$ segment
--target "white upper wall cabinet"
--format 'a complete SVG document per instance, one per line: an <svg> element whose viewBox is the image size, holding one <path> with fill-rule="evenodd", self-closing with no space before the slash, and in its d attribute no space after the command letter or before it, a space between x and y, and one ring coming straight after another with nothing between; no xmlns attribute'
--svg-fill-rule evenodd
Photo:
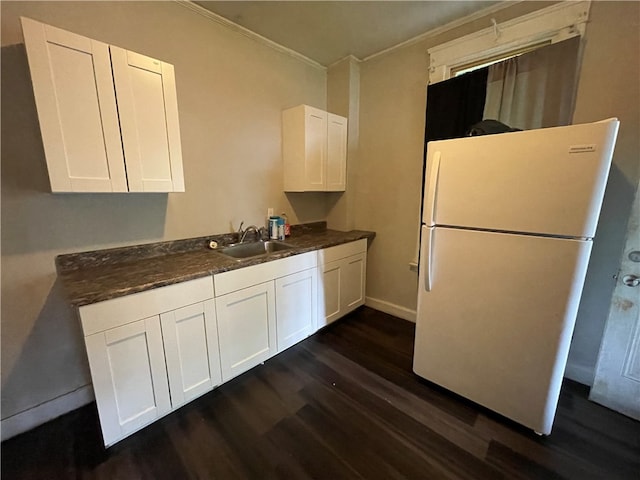
<svg viewBox="0 0 640 480"><path fill-rule="evenodd" d="M296 107L283 111L283 134L284 190L296 192L307 191L344 191L346 187L347 129L347 119L307 105L301 105Z"/></svg>
<svg viewBox="0 0 640 480"><path fill-rule="evenodd" d="M22 25L52 192L161 192L184 191L184 185L174 72L171 65L22 17Z"/></svg>

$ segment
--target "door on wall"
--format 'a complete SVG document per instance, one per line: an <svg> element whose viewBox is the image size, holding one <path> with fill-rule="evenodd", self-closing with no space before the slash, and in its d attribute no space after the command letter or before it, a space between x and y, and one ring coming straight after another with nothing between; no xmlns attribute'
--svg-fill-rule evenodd
<svg viewBox="0 0 640 480"><path fill-rule="evenodd" d="M627 229L627 239L604 333L596 368L594 383L589 396L591 400L636 419L640 420L640 183L639 181Z"/></svg>

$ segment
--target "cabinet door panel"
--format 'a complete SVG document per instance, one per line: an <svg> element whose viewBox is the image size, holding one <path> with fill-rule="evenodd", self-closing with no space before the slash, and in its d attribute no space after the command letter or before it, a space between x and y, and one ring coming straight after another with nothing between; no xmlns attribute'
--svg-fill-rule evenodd
<svg viewBox="0 0 640 480"><path fill-rule="evenodd" d="M320 263L319 267L322 274L319 279L319 286L318 291L320 296L318 302L320 306L318 317L318 328L333 322L361 305L365 304L366 264L366 240L361 240L329 248L319 252L318 257ZM326 259L335 259L330 262ZM362 253L352 254L359 251Z"/></svg>
<svg viewBox="0 0 640 480"><path fill-rule="evenodd" d="M156 316L134 322L103 332L92 335L85 338L105 445L109 445L165 414L171 410L159 318Z"/></svg>
<svg viewBox="0 0 640 480"><path fill-rule="evenodd" d="M276 296L277 328L277 347L280 352L305 338L315 331L317 311L317 269L311 269L277 279L275 284Z"/></svg>
<svg viewBox="0 0 640 480"><path fill-rule="evenodd" d="M22 22L27 52L52 191L57 192L106 192L127 190L118 119L111 70L108 45L24 18Z"/></svg>
<svg viewBox="0 0 640 480"><path fill-rule="evenodd" d="M346 188L346 171L347 149L347 119L343 117L329 113L327 127L327 160L326 191L344 191Z"/></svg>
<svg viewBox="0 0 640 480"><path fill-rule="evenodd" d="M325 186L325 182L326 142L327 117L325 112L316 109L308 108L305 112L305 147L306 151L305 158L305 179L307 186L307 190L324 190Z"/></svg>
<svg viewBox="0 0 640 480"><path fill-rule="evenodd" d="M366 257L364 253L354 256L348 257L342 261L341 275L342 297L342 314L345 314L353 310L357 307L364 304L365 300Z"/></svg>
<svg viewBox="0 0 640 480"><path fill-rule="evenodd" d="M215 305L213 300L206 301L161 314L161 320L172 404L172 408L176 408L210 390L221 382L217 328L215 318Z"/></svg>
<svg viewBox="0 0 640 480"><path fill-rule="evenodd" d="M123 144L130 191L166 192L183 190L182 163L178 127L174 72L171 66L160 61L111 46L112 67L118 101Z"/></svg>
<svg viewBox="0 0 640 480"><path fill-rule="evenodd" d="M272 281L241 290L216 298L216 307L218 319L220 354L223 380L226 381L234 377L271 357L276 352L275 298L274 285Z"/></svg>
<svg viewBox="0 0 640 480"><path fill-rule="evenodd" d="M322 265L321 270L322 274L320 280L319 291L320 299L320 310L318 316L318 328L326 325L338 319L341 315L341 290L341 265L340 260Z"/></svg>

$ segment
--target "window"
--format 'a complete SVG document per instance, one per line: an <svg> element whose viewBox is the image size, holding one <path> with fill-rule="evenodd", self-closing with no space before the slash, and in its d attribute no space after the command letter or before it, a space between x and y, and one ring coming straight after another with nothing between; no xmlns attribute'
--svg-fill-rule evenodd
<svg viewBox="0 0 640 480"><path fill-rule="evenodd" d="M577 2L564 2L500 24L494 23L491 27L427 50L430 57L429 78L430 84L451 78L457 74L496 62L531 50L542 46L583 35L589 15L590 1L581 1Z"/></svg>

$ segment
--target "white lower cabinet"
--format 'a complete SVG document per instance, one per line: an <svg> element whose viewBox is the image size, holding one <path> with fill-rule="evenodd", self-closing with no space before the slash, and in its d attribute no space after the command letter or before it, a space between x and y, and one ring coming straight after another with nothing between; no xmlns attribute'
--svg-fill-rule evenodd
<svg viewBox="0 0 640 480"><path fill-rule="evenodd" d="M207 277L80 307L79 313L85 337L85 341L104 443L108 446L113 444L219 384L221 377L212 278Z"/></svg>
<svg viewBox="0 0 640 480"><path fill-rule="evenodd" d="M280 278L275 279L275 285L277 320L277 350L280 352L299 342L316 331L317 303L317 269L313 268Z"/></svg>
<svg viewBox="0 0 640 480"><path fill-rule="evenodd" d="M105 446L111 445L166 414L299 342L320 328L363 304L366 272L366 239L346 244L293 256L198 279L80 307L79 310Z"/></svg>
<svg viewBox="0 0 640 480"><path fill-rule="evenodd" d="M273 282L266 282L223 295L216 298L216 303L220 344L220 356L222 368L222 379L226 381L246 371L271 357L276 351L275 295Z"/></svg>
<svg viewBox="0 0 640 480"><path fill-rule="evenodd" d="M319 251L319 268L320 274L318 290L320 299L317 328L320 328L340 318L365 303L366 268L366 239L326 249Z"/></svg>
<svg viewBox="0 0 640 480"><path fill-rule="evenodd" d="M316 266L318 261L316 251L298 255L214 275L223 382L228 380L248 370L314 332L317 312Z"/></svg>

